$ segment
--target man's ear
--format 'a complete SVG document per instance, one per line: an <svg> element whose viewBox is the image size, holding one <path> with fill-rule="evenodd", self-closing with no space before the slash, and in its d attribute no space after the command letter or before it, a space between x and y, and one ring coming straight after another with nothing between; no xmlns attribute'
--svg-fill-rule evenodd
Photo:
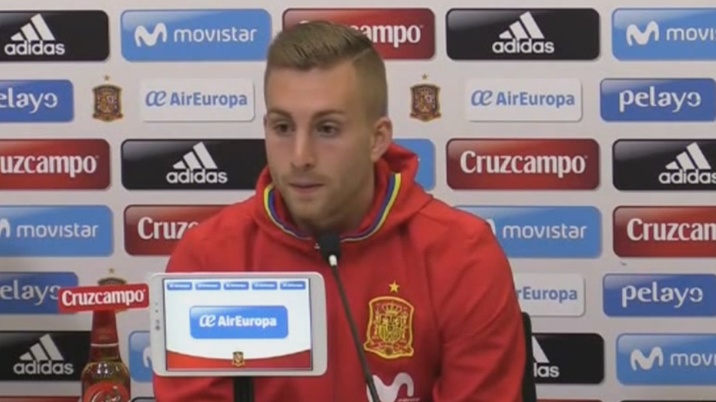
<svg viewBox="0 0 716 402"><path fill-rule="evenodd" d="M391 120L387 117L382 117L375 123L373 132L371 152L371 158L373 162L377 162L387 150L393 141L393 125Z"/></svg>

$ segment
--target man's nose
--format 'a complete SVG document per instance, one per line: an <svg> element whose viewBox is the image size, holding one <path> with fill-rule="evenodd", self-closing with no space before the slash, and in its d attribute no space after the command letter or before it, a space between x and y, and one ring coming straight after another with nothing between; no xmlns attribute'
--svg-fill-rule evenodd
<svg viewBox="0 0 716 402"><path fill-rule="evenodd" d="M303 132L299 132L295 137L292 156L292 164L295 168L303 170L313 167L315 164L315 153L313 141L309 133Z"/></svg>

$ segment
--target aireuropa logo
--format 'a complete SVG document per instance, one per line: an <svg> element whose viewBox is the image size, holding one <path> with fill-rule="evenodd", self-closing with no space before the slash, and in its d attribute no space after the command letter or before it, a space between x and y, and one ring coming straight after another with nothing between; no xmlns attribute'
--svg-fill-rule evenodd
<svg viewBox="0 0 716 402"><path fill-rule="evenodd" d="M31 123L68 122L74 120L74 92L72 83L68 80L0 80L0 123Z"/></svg>
<svg viewBox="0 0 716 402"><path fill-rule="evenodd" d="M620 383L626 385L716 385L716 366L713 362L716 358L716 335L710 334L662 334L622 334L617 339L617 377Z"/></svg>
<svg viewBox="0 0 716 402"><path fill-rule="evenodd" d="M615 58L621 60L716 60L716 8L619 8L612 13L612 50Z"/></svg>
<svg viewBox="0 0 716 402"><path fill-rule="evenodd" d="M90 331L56 331L40 332L2 331L0 335L0 381L5 382L43 382L47 381L58 382L79 382L83 368L89 359Z"/></svg>
<svg viewBox="0 0 716 402"><path fill-rule="evenodd" d="M109 57L109 17L103 10L34 10L30 11L0 11L0 62L57 62L104 61Z"/></svg>
<svg viewBox="0 0 716 402"><path fill-rule="evenodd" d="M473 214L487 221L508 257L513 258L598 258L601 253L601 215L598 209L590 206L458 206L458 208Z"/></svg>
<svg viewBox="0 0 716 402"><path fill-rule="evenodd" d="M604 340L599 334L593 333L534 333L532 340L535 380L536 384L601 384L604 378Z"/></svg>
<svg viewBox="0 0 716 402"><path fill-rule="evenodd" d="M255 99L253 81L245 79L156 79L142 81L140 92L141 115L143 120L152 122L175 121L253 121L255 114Z"/></svg>
<svg viewBox="0 0 716 402"><path fill-rule="evenodd" d="M0 140L0 190L37 190L60 189L71 190L106 189L110 183L110 148L108 142L102 139L67 139L53 140L45 139L11 140Z"/></svg>
<svg viewBox="0 0 716 402"><path fill-rule="evenodd" d="M458 138L447 141L447 185L456 190L509 190L593 190L599 186L600 178L600 155L598 143L592 139L520 139L516 138L496 139L476 139Z"/></svg>
<svg viewBox="0 0 716 402"><path fill-rule="evenodd" d="M577 317L584 315L585 303L585 288L584 279L580 274L526 273L513 273L517 295L522 310L532 316L568 316Z"/></svg>
<svg viewBox="0 0 716 402"><path fill-rule="evenodd" d="M149 344L150 340L148 331L134 331L129 336L129 367L131 376L133 381L144 383L151 383L153 376L151 356L150 346Z"/></svg>
<svg viewBox="0 0 716 402"><path fill-rule="evenodd" d="M577 79L474 79L468 81L466 85L466 116L468 121L579 121L582 117L582 93L581 82Z"/></svg>
<svg viewBox="0 0 716 402"><path fill-rule="evenodd" d="M104 205L0 205L0 256L5 257L105 257L111 255L113 250L113 236L112 211Z"/></svg>
<svg viewBox="0 0 716 402"><path fill-rule="evenodd" d="M716 316L716 275L710 274L607 274L603 279L603 308L606 316L625 317L711 317Z"/></svg>
<svg viewBox="0 0 716 402"><path fill-rule="evenodd" d="M612 166L614 186L619 190L664 191L691 191L698 190L711 191L716 190L716 140L698 139L687 139L676 139L654 140L648 139L618 140L613 145L613 162Z"/></svg>
<svg viewBox="0 0 716 402"><path fill-rule="evenodd" d="M186 9L182 10L128 10L121 14L121 37L123 58L131 62L148 62L152 61L175 62L202 61L256 61L265 60L269 44L272 37L271 16L265 9Z"/></svg>
<svg viewBox="0 0 716 402"><path fill-rule="evenodd" d="M650 257L711 258L716 257L716 207L706 206L655 206L620 206L615 209L613 215L613 244L615 254L621 257Z"/></svg>
<svg viewBox="0 0 716 402"><path fill-rule="evenodd" d="M434 145L430 140L414 138L395 138L394 141L399 145L408 149L416 154L418 158L418 172L417 170L415 181L424 188L424 190L429 191L433 189L435 185L435 149Z"/></svg>
<svg viewBox="0 0 716 402"><path fill-rule="evenodd" d="M267 162L263 139L198 139L141 139L124 141L121 147L122 169L122 183L128 190L253 190L260 174Z"/></svg>
<svg viewBox="0 0 716 402"><path fill-rule="evenodd" d="M61 288L78 286L78 276L72 272L1 272L0 277L0 314L58 314L58 293Z"/></svg>
<svg viewBox="0 0 716 402"><path fill-rule="evenodd" d="M600 109L602 119L606 121L653 122L716 121L716 82L712 79L691 78L675 79L639 78L641 79L606 79L601 82L600 89L601 94Z"/></svg>
<svg viewBox="0 0 716 402"><path fill-rule="evenodd" d="M124 212L124 239L125 249L128 254L137 256L148 255L170 255L176 245L187 231L223 209L227 205L129 205Z"/></svg>
<svg viewBox="0 0 716 402"><path fill-rule="evenodd" d="M470 9L455 8L448 11L446 18L447 31L446 36L448 58L455 60L594 60L600 55L600 16L596 10L587 8L523 9L474 8Z"/></svg>
<svg viewBox="0 0 716 402"><path fill-rule="evenodd" d="M377 50L384 59L424 60L433 58L435 54L435 17L433 11L428 8L367 8L353 9L349 8L331 9L292 8L285 11L283 15L283 30L298 24L314 20L327 20L337 23L348 25L360 31L372 40Z"/></svg>

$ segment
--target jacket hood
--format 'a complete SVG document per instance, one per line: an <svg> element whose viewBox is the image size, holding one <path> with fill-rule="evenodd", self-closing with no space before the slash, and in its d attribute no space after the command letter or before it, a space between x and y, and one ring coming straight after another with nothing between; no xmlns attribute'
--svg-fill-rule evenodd
<svg viewBox="0 0 716 402"><path fill-rule="evenodd" d="M391 233L420 211L432 198L415 180L419 162L416 154L409 150L393 143L375 165L376 189L372 206L357 230L340 234L341 242L359 242L382 237ZM302 247L313 246L315 242L311 236L297 229L278 190L274 186L267 166L259 176L256 187L256 201L253 215L260 229L280 241Z"/></svg>

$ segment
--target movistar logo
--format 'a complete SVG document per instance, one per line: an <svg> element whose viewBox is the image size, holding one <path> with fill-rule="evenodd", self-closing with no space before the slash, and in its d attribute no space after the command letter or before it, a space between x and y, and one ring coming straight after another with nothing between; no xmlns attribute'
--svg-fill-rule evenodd
<svg viewBox="0 0 716 402"><path fill-rule="evenodd" d="M157 23L154 27L151 33L147 30L147 28L141 25L136 27L134 33L135 43L137 47L142 47L142 43L149 47L154 47L160 38L162 42L166 42L168 38L168 33L166 25L163 23Z"/></svg>
<svg viewBox="0 0 716 402"><path fill-rule="evenodd" d="M632 350L630 357L630 363L633 371L637 371L637 365L643 370L650 370L653 366L655 362L661 367L664 363L664 357L663 350L659 347L653 347L647 357L638 349Z"/></svg>
<svg viewBox="0 0 716 402"><path fill-rule="evenodd" d="M627 27L626 32L626 40L628 45L631 46L636 42L636 44L642 46L648 44L653 35L655 41L659 41L660 34L659 25L654 21L650 21L642 32L636 24L631 24Z"/></svg>

